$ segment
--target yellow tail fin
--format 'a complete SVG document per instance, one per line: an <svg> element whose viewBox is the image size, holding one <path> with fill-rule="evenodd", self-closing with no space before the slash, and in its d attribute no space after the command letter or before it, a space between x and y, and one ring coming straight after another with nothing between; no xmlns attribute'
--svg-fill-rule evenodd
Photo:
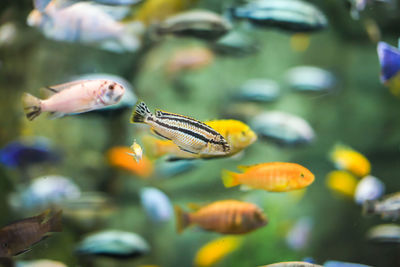
<svg viewBox="0 0 400 267"><path fill-rule="evenodd" d="M190 216L189 213L184 212L179 206L175 205L175 212L177 228L177 232L180 233L191 224L190 220Z"/></svg>
<svg viewBox="0 0 400 267"><path fill-rule="evenodd" d="M223 183L225 187L232 187L236 186L240 184L238 180L238 175L237 173L226 170L223 170L222 173L222 177Z"/></svg>
<svg viewBox="0 0 400 267"><path fill-rule="evenodd" d="M26 117L31 121L35 118L41 114L41 101L39 98L35 97L30 94L26 93L24 93L22 97L23 106Z"/></svg>

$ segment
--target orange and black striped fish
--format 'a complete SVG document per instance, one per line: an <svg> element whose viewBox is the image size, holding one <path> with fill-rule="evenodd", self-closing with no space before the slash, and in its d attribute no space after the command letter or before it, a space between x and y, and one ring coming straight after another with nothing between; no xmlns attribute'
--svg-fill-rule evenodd
<svg viewBox="0 0 400 267"><path fill-rule="evenodd" d="M227 234L244 234L266 225L268 221L261 209L254 204L235 200L225 200L214 202L201 208L194 212L190 213L184 212L180 207L176 206L175 207L177 226L178 233L182 231L189 226L195 224L206 230Z"/></svg>
<svg viewBox="0 0 400 267"><path fill-rule="evenodd" d="M131 119L131 123L144 123L149 125L154 133L161 137L172 141L182 150L193 154L210 155L224 155L230 152L230 146L222 135L206 124L189 117L163 111L157 109L153 115L143 101L138 101L133 112Z"/></svg>
<svg viewBox="0 0 400 267"><path fill-rule="evenodd" d="M18 221L8 225L0 229L0 258L9 258L13 256L21 254L30 250L30 247L46 238L49 232L62 232L62 216L61 218L62 211L57 212L53 216L49 217L50 210L48 210L37 216L24 219Z"/></svg>

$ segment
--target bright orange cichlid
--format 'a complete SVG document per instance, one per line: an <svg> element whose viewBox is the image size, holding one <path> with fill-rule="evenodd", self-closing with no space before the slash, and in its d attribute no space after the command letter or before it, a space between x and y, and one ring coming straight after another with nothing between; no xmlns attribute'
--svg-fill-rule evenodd
<svg viewBox="0 0 400 267"><path fill-rule="evenodd" d="M187 227L194 224L199 226L205 230L217 232L225 234L244 234L266 225L268 221L261 209L254 204L235 200L224 200L215 202L200 208L197 211L189 213L183 211L180 207L176 206L175 207L177 226L178 233L182 232Z"/></svg>
<svg viewBox="0 0 400 267"><path fill-rule="evenodd" d="M241 184L249 187L253 189L262 189L274 192L284 192L304 188L311 184L314 180L314 174L310 172L307 168L295 163L277 162L273 162L269 163L263 163L247 166L238 166L238 169L243 171L245 173L235 173L227 170L223 170L222 175L222 179L225 187L232 187Z"/></svg>
<svg viewBox="0 0 400 267"><path fill-rule="evenodd" d="M138 176L143 178L147 178L153 174L154 170L153 163L145 156L138 162L129 154L132 152L131 148L122 146L120 147L114 147L108 150L107 154L107 158L110 165L114 167L128 171Z"/></svg>

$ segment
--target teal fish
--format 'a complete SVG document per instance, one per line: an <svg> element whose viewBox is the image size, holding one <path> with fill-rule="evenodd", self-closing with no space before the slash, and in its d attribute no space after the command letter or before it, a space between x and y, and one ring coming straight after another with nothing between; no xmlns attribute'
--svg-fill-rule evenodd
<svg viewBox="0 0 400 267"><path fill-rule="evenodd" d="M356 263L343 262L339 261L327 261L322 265L325 267L373 267L369 265L360 264Z"/></svg>
<svg viewBox="0 0 400 267"><path fill-rule="evenodd" d="M279 97L280 93L280 89L278 83L274 81L266 79L252 79L247 81L239 88L239 92L237 92L233 97L239 101L260 102L270 102L275 100Z"/></svg>
<svg viewBox="0 0 400 267"><path fill-rule="evenodd" d="M299 66L290 69L286 74L286 78L289 84L289 86L296 90L301 91L308 91L312 92L319 91L327 91L335 87L337 82L335 76L330 72L321 68L316 67L312 66Z"/></svg>
<svg viewBox="0 0 400 267"><path fill-rule="evenodd" d="M222 135L206 124L189 117L159 110L156 110L155 114L152 114L144 102L139 101L136 105L131 118L131 123L144 123L149 125L154 133L166 139L171 140L182 150L193 154L218 155L223 155L229 153L230 149L230 146Z"/></svg>

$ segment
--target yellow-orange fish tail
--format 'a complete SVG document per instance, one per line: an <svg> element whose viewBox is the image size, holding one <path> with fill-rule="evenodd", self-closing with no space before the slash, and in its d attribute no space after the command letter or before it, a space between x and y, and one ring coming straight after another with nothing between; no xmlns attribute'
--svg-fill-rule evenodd
<svg viewBox="0 0 400 267"><path fill-rule="evenodd" d="M225 187L232 187L236 186L240 184L238 179L238 175L237 173L226 170L223 170L222 173L222 180Z"/></svg>
<svg viewBox="0 0 400 267"><path fill-rule="evenodd" d="M177 232L180 233L191 224L190 219L189 213L184 212L180 206L175 205L174 209L175 209L176 222L177 226Z"/></svg>
<svg viewBox="0 0 400 267"><path fill-rule="evenodd" d="M31 121L41 114L41 100L38 98L28 93L24 93L22 97L23 108L25 113L26 117Z"/></svg>

